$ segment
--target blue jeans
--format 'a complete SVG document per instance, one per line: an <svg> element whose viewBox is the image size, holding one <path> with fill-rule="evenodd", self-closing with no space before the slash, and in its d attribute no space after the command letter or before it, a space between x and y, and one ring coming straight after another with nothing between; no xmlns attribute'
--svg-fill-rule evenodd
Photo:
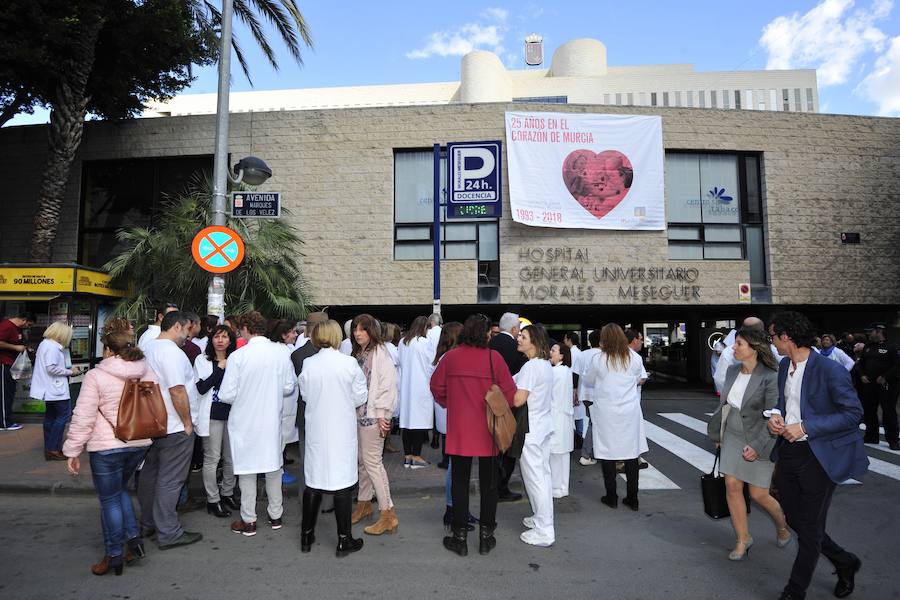
<svg viewBox="0 0 900 600"><path fill-rule="evenodd" d="M62 447L64 433L66 425L72 413L70 400L66 400L46 401L44 418L43 422L44 442L45 451L60 451Z"/></svg>
<svg viewBox="0 0 900 600"><path fill-rule="evenodd" d="M90 452L90 461L93 482L99 497L101 508L101 519L107 556L123 556L123 546L126 541L139 536L139 530L127 484L146 453L146 447L105 453L97 452Z"/></svg>

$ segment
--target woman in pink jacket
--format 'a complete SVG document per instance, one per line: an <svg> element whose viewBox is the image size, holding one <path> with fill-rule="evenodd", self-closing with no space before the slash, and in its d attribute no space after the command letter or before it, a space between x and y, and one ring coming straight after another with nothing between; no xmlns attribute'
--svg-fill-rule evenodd
<svg viewBox="0 0 900 600"><path fill-rule="evenodd" d="M380 324L372 315L362 314L354 319L351 326L352 338L352 353L366 377L368 386L368 402L357 409L358 422L359 464L358 470L359 476L358 502L350 520L355 524L373 514L371 499L376 496L381 514L377 522L363 529L365 534L380 535L386 532L396 533L398 521L391 498L388 479L382 458L385 438L390 433L390 423L397 403L397 373L392 359L382 341Z"/></svg>
<svg viewBox="0 0 900 600"><path fill-rule="evenodd" d="M74 410L63 452L68 458L68 470L74 477L80 473L80 455L86 446L89 453L92 477L101 504L101 516L105 545L105 556L99 563L92 565L91 570L95 575L103 575L111 569L118 575L122 574L127 546L129 561L132 556L143 557L145 553L127 484L142 460L150 443L150 439L122 442L115 437L114 428L117 418L120 398L127 379L155 380L153 373L146 368L141 350L134 346L133 334L123 331L113 331L104 335L104 360L86 375Z"/></svg>

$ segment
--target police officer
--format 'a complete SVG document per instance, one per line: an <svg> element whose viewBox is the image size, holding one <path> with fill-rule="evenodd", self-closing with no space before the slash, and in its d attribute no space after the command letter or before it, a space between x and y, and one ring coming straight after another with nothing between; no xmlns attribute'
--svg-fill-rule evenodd
<svg viewBox="0 0 900 600"><path fill-rule="evenodd" d="M886 439L891 450L900 450L898 439L898 423L896 409L898 394L898 372L900 372L900 350L885 338L886 325L882 323L875 323L870 326L869 341L857 366L862 384L862 400L866 430L864 443L879 444L879 429L878 408L881 407Z"/></svg>

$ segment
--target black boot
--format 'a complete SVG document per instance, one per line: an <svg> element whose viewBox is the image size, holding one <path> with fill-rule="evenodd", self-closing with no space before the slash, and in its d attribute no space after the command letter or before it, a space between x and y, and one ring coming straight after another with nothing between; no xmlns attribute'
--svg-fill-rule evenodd
<svg viewBox="0 0 900 600"><path fill-rule="evenodd" d="M222 495L220 502L224 508L229 509L237 512L240 508L239 504L235 501L234 496L226 496Z"/></svg>
<svg viewBox="0 0 900 600"><path fill-rule="evenodd" d="M337 524L338 542L335 555L339 558L345 557L351 553L359 551L363 547L364 543L363 539L353 538L351 517L352 511L352 494L348 491L345 493L339 493L334 495L334 511Z"/></svg>
<svg viewBox="0 0 900 600"><path fill-rule="evenodd" d="M487 525L481 524L479 530L479 554L486 555L496 546L496 539L494 536L495 525Z"/></svg>
<svg viewBox="0 0 900 600"><path fill-rule="evenodd" d="M447 536L443 538L443 544L446 549L455 553L463 557L467 556L468 551L467 544L467 530L464 526L463 528L454 528L451 536Z"/></svg>
<svg viewBox="0 0 900 600"><path fill-rule="evenodd" d="M321 492L311 490L307 487L303 493L301 531L301 552L306 553L311 551L311 547L315 540L315 529L322 497Z"/></svg>
<svg viewBox="0 0 900 600"><path fill-rule="evenodd" d="M207 512L219 518L226 518L231 516L231 512L223 506L221 501L212 503L207 502Z"/></svg>

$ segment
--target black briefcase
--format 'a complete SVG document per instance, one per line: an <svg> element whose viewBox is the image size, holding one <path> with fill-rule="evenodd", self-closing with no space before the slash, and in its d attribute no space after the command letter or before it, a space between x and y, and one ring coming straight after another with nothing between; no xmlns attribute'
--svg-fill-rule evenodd
<svg viewBox="0 0 900 600"><path fill-rule="evenodd" d="M701 475L701 489L704 511L708 516L714 519L719 519L730 516L730 511L727 503L725 481L724 476L718 473L717 468L721 450L717 447L713 467L710 473ZM745 483L744 490L744 497L748 515L750 511L749 489Z"/></svg>

